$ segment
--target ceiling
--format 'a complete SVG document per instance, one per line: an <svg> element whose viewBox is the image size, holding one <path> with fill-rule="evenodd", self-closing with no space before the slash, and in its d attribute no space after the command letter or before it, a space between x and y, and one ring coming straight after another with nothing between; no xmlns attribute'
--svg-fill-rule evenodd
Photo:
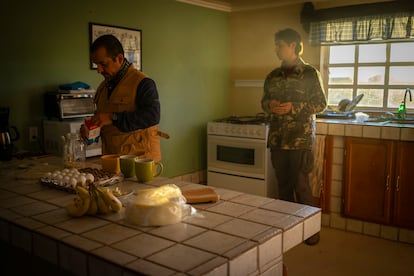
<svg viewBox="0 0 414 276"><path fill-rule="evenodd" d="M380 2L387 2L393 0L347 0L343 1L339 0L176 0L176 1L190 4L223 11L230 12L243 11L263 9L298 4L302 4L306 2L312 2L316 7L319 3L324 6L330 7L331 6L352 5L367 3ZM399 1L413 1L411 0L396 0ZM341 2L345 2L342 5Z"/></svg>
<svg viewBox="0 0 414 276"><path fill-rule="evenodd" d="M176 1L214 9L230 12L251 10L268 8L275 7L279 7L288 5L299 4L309 2L309 0L253 0L255 1L249 0L176 0ZM328 1L330 0L314 0L311 2L317 2Z"/></svg>

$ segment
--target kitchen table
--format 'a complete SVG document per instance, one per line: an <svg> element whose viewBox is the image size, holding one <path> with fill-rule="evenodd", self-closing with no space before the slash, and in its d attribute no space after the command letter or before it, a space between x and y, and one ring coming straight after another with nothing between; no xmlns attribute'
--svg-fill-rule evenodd
<svg viewBox="0 0 414 276"><path fill-rule="evenodd" d="M0 238L2 243L41 259L64 271L78 275L258 275L282 275L283 253L301 243L307 238L320 231L321 219L321 212L319 208L218 188L214 188L220 196L220 201L213 203L192 204L196 211L195 215L184 217L180 223L158 227L141 227L130 224L125 220L125 207L118 213L73 218L68 216L64 207L76 195L41 184L39 180L43 173L57 169L63 169L59 158L52 156L40 159L14 160L0 163ZM206 187L202 185L158 176L150 182L142 184L133 179L126 179L114 185L124 189L136 190L170 184L175 184L183 190ZM100 166L94 162L85 166Z"/></svg>

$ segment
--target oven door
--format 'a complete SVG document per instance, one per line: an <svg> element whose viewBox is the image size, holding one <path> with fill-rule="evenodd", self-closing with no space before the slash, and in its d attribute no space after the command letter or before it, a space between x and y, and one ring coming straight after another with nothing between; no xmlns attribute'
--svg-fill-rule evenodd
<svg viewBox="0 0 414 276"><path fill-rule="evenodd" d="M266 171L265 167L266 165L266 155L267 149L265 140L212 135L208 135L207 140L207 149L208 171L228 174L233 175L249 177L253 178L264 179Z"/></svg>

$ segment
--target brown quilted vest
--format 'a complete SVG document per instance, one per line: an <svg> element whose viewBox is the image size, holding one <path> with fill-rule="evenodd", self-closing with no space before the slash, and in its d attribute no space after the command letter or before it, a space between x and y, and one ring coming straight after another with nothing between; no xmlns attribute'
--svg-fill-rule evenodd
<svg viewBox="0 0 414 276"><path fill-rule="evenodd" d="M146 158L151 158L157 162L161 160L160 143L158 132L158 125L153 126L146 129L142 129L130 132L121 132L118 128L113 125L108 125L101 128L102 150L102 154L116 154L125 155L129 154L142 155L143 151ZM108 100L108 92L106 87L103 82L98 89L95 98L95 102L99 113L126 112L131 112L135 110L135 101L137 88L141 80L149 76L137 70L131 66L112 92Z"/></svg>

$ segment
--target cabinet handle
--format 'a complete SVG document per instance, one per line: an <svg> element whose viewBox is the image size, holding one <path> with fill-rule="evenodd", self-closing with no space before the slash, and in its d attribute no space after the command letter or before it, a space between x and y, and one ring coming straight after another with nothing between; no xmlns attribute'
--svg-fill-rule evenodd
<svg viewBox="0 0 414 276"><path fill-rule="evenodd" d="M399 182L400 178L401 177L397 176L396 189L397 192L399 192L399 187L400 189Z"/></svg>
<svg viewBox="0 0 414 276"><path fill-rule="evenodd" d="M390 180L390 176L388 175L387 174L386 185L386 190L389 190L390 188L390 183L389 185Z"/></svg>

